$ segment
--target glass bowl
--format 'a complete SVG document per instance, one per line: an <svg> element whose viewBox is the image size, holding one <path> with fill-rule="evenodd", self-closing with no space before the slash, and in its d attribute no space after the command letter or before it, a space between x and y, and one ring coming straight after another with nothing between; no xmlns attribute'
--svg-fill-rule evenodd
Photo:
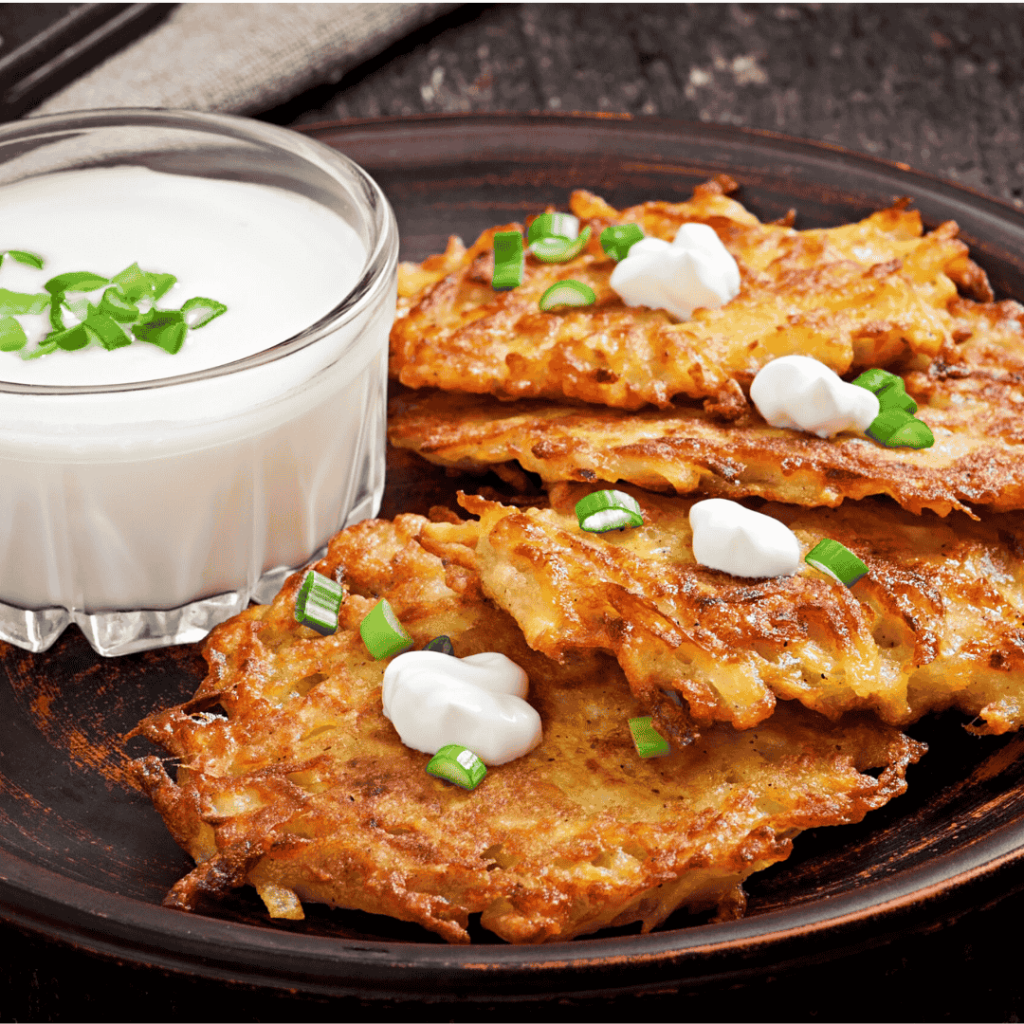
<svg viewBox="0 0 1024 1024"><path fill-rule="evenodd" d="M38 176L91 168L135 166L176 175L273 186L333 210L356 231L367 255L353 285L340 286L328 313L290 337L265 337L258 352L212 368L134 383L61 386L5 382L0 362L0 638L30 651L45 651L69 623L75 621L98 654L115 655L199 639L250 602L270 600L290 572L319 556L333 532L377 513L383 491L388 337L395 311L398 234L393 212L376 182L345 156L294 132L238 117L177 111L126 109L32 118L0 127L0 188ZM30 246L20 237L6 244Z"/></svg>

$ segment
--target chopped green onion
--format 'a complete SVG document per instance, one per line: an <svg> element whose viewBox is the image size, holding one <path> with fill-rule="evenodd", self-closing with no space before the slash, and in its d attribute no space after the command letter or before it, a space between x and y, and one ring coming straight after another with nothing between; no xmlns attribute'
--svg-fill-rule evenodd
<svg viewBox="0 0 1024 1024"><path fill-rule="evenodd" d="M117 287L125 298L132 301L147 297L154 301L160 298L175 284L177 279L174 275L149 272L142 270L136 262L112 278L110 282Z"/></svg>
<svg viewBox="0 0 1024 1024"><path fill-rule="evenodd" d="M124 323L130 323L138 319L140 312L136 304L128 298L116 286L105 289L99 305L99 311L117 321Z"/></svg>
<svg viewBox="0 0 1024 1024"><path fill-rule="evenodd" d="M20 351L23 359L34 359L58 350L75 351L96 342L108 350L126 347L135 339L155 344L171 354L180 351L190 329L199 329L228 310L225 305L209 298L196 297L187 301L180 310L159 310L154 303L177 283L174 275L142 270L136 262L111 278L84 271L71 272L55 276L44 284L44 292L32 294L0 289L0 351ZM48 312L51 331L33 351L25 351L27 340L22 327L11 317ZM0 265L6 256L37 269L43 269L43 257L21 250L0 251ZM105 288L97 306L89 300L88 293Z"/></svg>
<svg viewBox="0 0 1024 1024"><path fill-rule="evenodd" d="M592 228L588 227L575 240L554 236L545 237L531 244L530 250L535 257L543 262L554 263L562 263L570 261L580 254L586 246L590 238Z"/></svg>
<svg viewBox="0 0 1024 1024"><path fill-rule="evenodd" d="M440 748L427 765L425 771L437 778L454 783L467 790L474 790L488 773L486 767L476 754L467 748L458 744L449 744Z"/></svg>
<svg viewBox="0 0 1024 1024"><path fill-rule="evenodd" d="M111 278L111 282L126 300L134 302L134 300L151 295L151 286L146 275L136 262Z"/></svg>
<svg viewBox="0 0 1024 1024"><path fill-rule="evenodd" d="M178 353L183 345L188 329L180 311L167 311L154 309L142 317L136 324L132 325L132 332L137 339L157 345L172 354Z"/></svg>
<svg viewBox="0 0 1024 1024"><path fill-rule="evenodd" d="M227 307L223 304L211 299L200 297L196 297L186 301L181 308L181 312L189 329L198 330L226 311Z"/></svg>
<svg viewBox="0 0 1024 1024"><path fill-rule="evenodd" d="M909 447L915 449L931 448L935 442L934 435L928 426L922 420L912 417L909 421L892 433L885 443L890 447Z"/></svg>
<svg viewBox="0 0 1024 1024"><path fill-rule="evenodd" d="M306 625L325 636L335 633L338 627L339 614L344 595L342 586L333 580L313 570L309 570L304 578L296 599L294 614L295 620L301 624Z"/></svg>
<svg viewBox="0 0 1024 1024"><path fill-rule="evenodd" d="M34 350L21 352L21 358L26 360L38 358L58 350L59 346L49 339L53 338L53 334L42 340Z"/></svg>
<svg viewBox="0 0 1024 1024"><path fill-rule="evenodd" d="M914 418L911 414L898 410L882 410L865 431L870 437L883 444L887 444L890 436Z"/></svg>
<svg viewBox="0 0 1024 1024"><path fill-rule="evenodd" d="M60 298L60 306L64 309L70 312L75 319L76 323L84 321L94 307L92 305L86 295L82 294L74 294L69 298L65 293L61 293Z"/></svg>
<svg viewBox="0 0 1024 1024"><path fill-rule="evenodd" d="M623 529L627 527L638 527L643 525L643 516L639 503L630 495L621 491L608 489L592 493L578 501L575 508L580 528L589 532L606 532L613 529Z"/></svg>
<svg viewBox="0 0 1024 1024"><path fill-rule="evenodd" d="M899 409L912 415L917 412L918 406L915 400L905 392L904 382L899 378L882 387L876 394L881 410Z"/></svg>
<svg viewBox="0 0 1024 1024"><path fill-rule="evenodd" d="M864 388L877 395L878 391L896 381L902 382L901 378L894 374L881 368L872 368L860 374L853 380L853 384Z"/></svg>
<svg viewBox="0 0 1024 1024"><path fill-rule="evenodd" d="M16 261L25 265L31 266L37 269L42 269L44 264L43 258L36 254L24 251L14 250L9 250L0 254L0 266L5 256L9 255Z"/></svg>
<svg viewBox="0 0 1024 1024"><path fill-rule="evenodd" d="M153 301L160 299L178 281L174 275L149 272L145 272L151 285Z"/></svg>
<svg viewBox="0 0 1024 1024"><path fill-rule="evenodd" d="M41 313L46 310L51 301L51 297L45 293L25 293L15 292L5 289L0 289L0 315L20 315Z"/></svg>
<svg viewBox="0 0 1024 1024"><path fill-rule="evenodd" d="M931 447L934 443L934 436L926 424L912 415L899 409L888 409L882 411L867 429L866 433L875 440L889 447L909 447L917 449Z"/></svg>
<svg viewBox="0 0 1024 1024"><path fill-rule="evenodd" d="M516 231L499 232L494 235L494 269L492 279L492 287L496 290L505 290L518 287L522 282L525 261L522 234Z"/></svg>
<svg viewBox="0 0 1024 1024"><path fill-rule="evenodd" d="M917 411L917 403L906 393L903 379L897 375L880 368L872 368L859 375L852 383L871 391L878 398L881 410L898 409L911 414Z"/></svg>
<svg viewBox="0 0 1024 1024"><path fill-rule="evenodd" d="M822 539L805 557L805 562L850 587L860 580L868 572L868 568L862 560L840 542L832 539Z"/></svg>
<svg viewBox="0 0 1024 1024"><path fill-rule="evenodd" d="M454 648L451 639L446 635L441 635L428 642L423 649L427 651L442 653L447 655L454 656Z"/></svg>
<svg viewBox="0 0 1024 1024"><path fill-rule="evenodd" d="M24 347L27 342L27 337L20 323L11 316L7 315L0 318L0 352L18 351Z"/></svg>
<svg viewBox="0 0 1024 1024"><path fill-rule="evenodd" d="M45 340L53 343L58 347L66 351L75 351L86 347L96 337L85 323L81 323L73 327L48 335Z"/></svg>
<svg viewBox="0 0 1024 1024"><path fill-rule="evenodd" d="M648 758L667 755L671 753L670 744L654 729L651 716L629 718L628 723L635 747L639 756L643 758Z"/></svg>
<svg viewBox="0 0 1024 1024"><path fill-rule="evenodd" d="M625 258L631 246L645 237L642 228L637 224L612 225L604 229L600 236L601 245L606 253L618 262Z"/></svg>
<svg viewBox="0 0 1024 1024"><path fill-rule="evenodd" d="M118 321L94 309L86 318L84 325L93 331L100 342L107 351L131 345L132 339Z"/></svg>
<svg viewBox="0 0 1024 1024"><path fill-rule="evenodd" d="M67 329L63 319L64 301L64 293L57 293L52 296L49 308L49 318L50 324L54 332L60 332Z"/></svg>
<svg viewBox="0 0 1024 1024"><path fill-rule="evenodd" d="M90 292L110 283L109 279L87 272L69 272L50 279L43 285L46 291L55 296L68 292Z"/></svg>
<svg viewBox="0 0 1024 1024"><path fill-rule="evenodd" d="M539 300L539 306L542 311L551 311L559 308L582 307L593 305L596 301L596 296L593 290L584 283L571 278L557 282L546 290Z"/></svg>
<svg viewBox="0 0 1024 1024"><path fill-rule="evenodd" d="M527 241L531 244L545 238L553 237L559 237L574 241L579 233L579 219L573 214L553 212L541 214L532 221L527 232Z"/></svg>
<svg viewBox="0 0 1024 1024"><path fill-rule="evenodd" d="M65 293L56 293L51 297L49 305L49 319L53 332L61 333L79 326L87 317L93 308L86 297L80 297L68 299ZM65 313L69 313L71 317L70 323L65 318Z"/></svg>
<svg viewBox="0 0 1024 1024"><path fill-rule="evenodd" d="M401 624L388 601L382 598L360 623L360 634L369 652L378 660L403 652L413 645L413 639Z"/></svg>

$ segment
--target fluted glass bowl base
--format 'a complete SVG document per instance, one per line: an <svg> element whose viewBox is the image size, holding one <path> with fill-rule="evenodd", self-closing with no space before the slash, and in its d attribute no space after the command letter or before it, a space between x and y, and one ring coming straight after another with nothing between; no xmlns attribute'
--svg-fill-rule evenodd
<svg viewBox="0 0 1024 1024"><path fill-rule="evenodd" d="M0 639L35 653L44 651L53 645L66 627L73 622L79 627L90 645L99 655L111 657L176 644L193 643L202 640L213 628L246 608L251 600L267 604L280 589L286 577L298 567L281 567L265 573L250 596L245 590L214 595L173 609L152 609L132 611L112 611L92 614L57 608L31 610L0 603ZM321 558L327 548L322 548L311 561Z"/></svg>

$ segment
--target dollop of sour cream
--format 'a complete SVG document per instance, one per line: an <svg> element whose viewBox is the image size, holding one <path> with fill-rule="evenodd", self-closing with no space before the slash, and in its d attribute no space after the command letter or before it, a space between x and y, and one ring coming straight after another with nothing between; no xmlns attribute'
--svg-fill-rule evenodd
<svg viewBox="0 0 1024 1024"><path fill-rule="evenodd" d="M394 658L385 671L382 687L383 710L406 746L432 755L448 743L468 747L487 765L501 765L524 755L541 743L542 729L539 713L525 700L530 682L524 670L500 652L484 652L460 658L434 651L410 651Z"/></svg>
<svg viewBox="0 0 1024 1024"><path fill-rule="evenodd" d="M736 502L725 499L706 499L691 506L689 517L693 535L692 548L695 559L699 564L738 576L756 578L795 574L800 566L800 546L795 534L781 522L769 516L750 510Z"/></svg>
<svg viewBox="0 0 1024 1024"><path fill-rule="evenodd" d="M710 226L698 223L684 223L679 229L672 243L656 238L644 238L631 246L625 259L619 262L611 275L610 284L627 305L665 309L680 320L688 320L697 307L718 308L737 296L740 289L740 272L735 260Z"/></svg>
<svg viewBox="0 0 1024 1024"><path fill-rule="evenodd" d="M843 381L831 368L810 356L792 355L776 359L764 366L755 377L750 388L751 399L764 419L772 426L802 430L824 438L849 429L865 431L879 414L880 407L878 398L866 388Z"/></svg>

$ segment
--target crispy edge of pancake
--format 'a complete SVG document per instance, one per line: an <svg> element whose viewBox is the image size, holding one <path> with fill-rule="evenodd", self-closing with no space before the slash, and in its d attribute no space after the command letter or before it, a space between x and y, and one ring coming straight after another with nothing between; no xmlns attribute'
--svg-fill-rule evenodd
<svg viewBox="0 0 1024 1024"><path fill-rule="evenodd" d="M930 426L937 442L927 450L892 449L850 432L830 439L767 425L737 385L724 402L631 412L600 406L577 406L537 401L502 403L492 397L439 391L405 392L392 397L388 430L389 441L443 467L479 472L513 462L550 484L561 481L624 481L650 489L728 498L755 496L794 504L837 506L844 500L886 494L915 514L928 509L943 517L955 509L977 518L972 507L1001 512L1024 508L1024 308L1013 302L981 305L961 300L957 316L971 337L922 369L904 371L907 392L919 402L918 417Z"/></svg>
<svg viewBox="0 0 1024 1024"><path fill-rule="evenodd" d="M500 230L523 230L513 223L485 232L468 251L451 242L447 255L428 259L431 269L405 269L398 316L391 334L391 374L408 386L492 393L503 399L528 397L585 401L633 409L649 403L665 408L678 393L700 398L719 394L734 379L747 380L770 359L795 352L814 356L841 373L890 363L910 350L932 358L950 341L952 328L947 304L958 295L946 269L962 268L970 260L953 221L917 238L900 208L861 223L861 236L869 224L878 244L873 248L850 226L839 229L844 245L829 245L827 228L808 238L781 225L764 225L709 182L689 203L675 204L679 222L691 219L711 224L735 252L743 279L740 294L720 309L698 309L690 321L676 324L665 311L626 307L607 283L615 263L602 251L597 235L610 217L593 219L594 234L583 254L567 264L542 264L528 256L521 286L501 293L491 288L493 234ZM568 276L594 288L598 302L589 309L550 313L540 312L536 301L549 285ZM621 220L638 219L653 233L664 229L665 210L655 217L607 208ZM413 296L408 292L414 280L424 287ZM745 258L758 253L765 269ZM773 260L762 255L765 248L776 252Z"/></svg>
<svg viewBox="0 0 1024 1024"><path fill-rule="evenodd" d="M743 912L742 879L790 854L793 837L805 828L858 821L905 790L905 769L923 754L924 746L864 715L831 724L793 704L743 736L726 727L709 730L700 741L663 758L638 759L625 720L639 710L614 662L594 653L563 667L528 650L512 620L482 600L460 544L446 563L418 545L426 520L403 515L393 523L366 521L335 537L317 571L345 580L347 593L340 632L324 638L294 621L293 606L302 574L291 576L272 605L251 608L214 630L205 651L210 671L193 700L149 717L135 730L165 748L180 762L175 783L156 756L134 761L134 773L179 843L196 858L197 867L171 889L166 905L187 910L249 882L256 887L273 917L301 919L301 900L314 900L414 921L452 942L468 942L468 914L480 912L482 924L510 942L554 941L639 920L648 931L679 907L718 907L721 916ZM404 746L382 713L378 688L384 665L370 658L358 637L358 621L385 594L420 645L443 628L450 632L460 656L497 646L525 665L531 677L531 697L544 722L545 742L528 756L491 771L472 794L425 774L427 756Z"/></svg>
<svg viewBox="0 0 1024 1024"><path fill-rule="evenodd" d="M772 715L777 699L796 700L832 719L854 708L871 709L890 724L904 726L928 712L954 706L984 721L975 731L997 733L1018 728L1024 720L1024 519L1018 515L990 516L981 524L960 516L925 520L871 499L832 510L754 503L759 510L782 521L794 531L804 554L825 536L838 540L868 564L869 573L851 589L804 563L796 575L746 580L695 563L688 514L692 501L628 488L645 511L643 527L594 535L579 529L573 509L578 499L595 488L567 483L550 488L550 509L512 509L474 496L460 495L460 504L481 519L456 526L436 524L425 529L425 541L457 539L472 549L486 595L516 618L530 646L555 659L580 649L600 649L616 655L638 699L675 742L682 743L715 720L748 729ZM678 692L687 704L685 711L666 698L665 690Z"/></svg>

